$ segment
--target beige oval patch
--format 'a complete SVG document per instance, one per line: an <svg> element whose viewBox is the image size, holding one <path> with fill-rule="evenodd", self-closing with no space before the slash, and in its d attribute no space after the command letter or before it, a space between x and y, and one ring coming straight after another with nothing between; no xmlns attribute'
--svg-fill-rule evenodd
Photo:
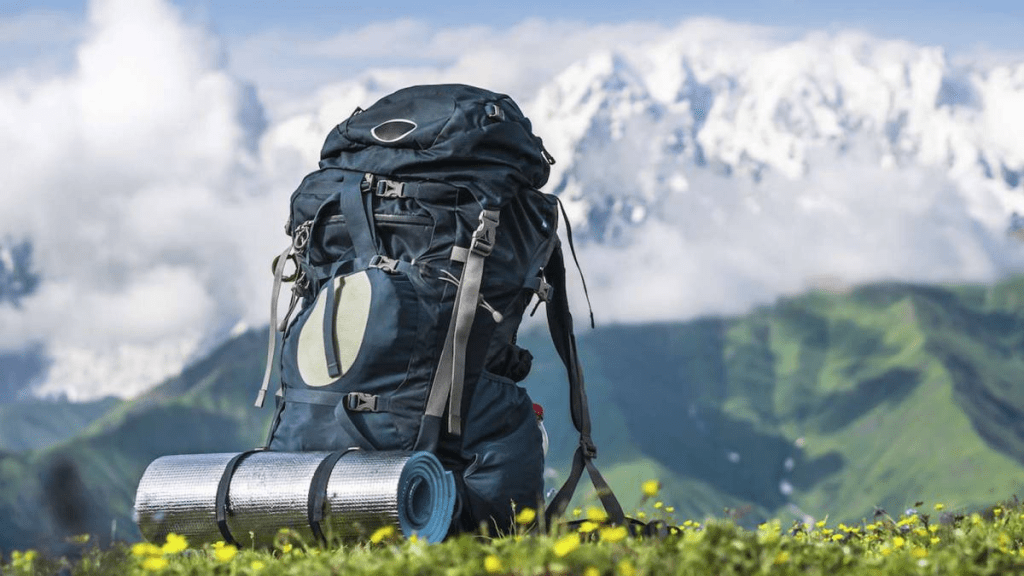
<svg viewBox="0 0 1024 576"><path fill-rule="evenodd" d="M336 330L334 336L338 352L338 357L342 377L355 360L364 337L369 318L371 297L371 283L365 271L342 278L335 278L333 288L336 292ZM306 385L314 387L322 387L338 380L328 374L323 325L327 298L326 288L320 291L310 314L300 332L297 345L297 364L300 376Z"/></svg>

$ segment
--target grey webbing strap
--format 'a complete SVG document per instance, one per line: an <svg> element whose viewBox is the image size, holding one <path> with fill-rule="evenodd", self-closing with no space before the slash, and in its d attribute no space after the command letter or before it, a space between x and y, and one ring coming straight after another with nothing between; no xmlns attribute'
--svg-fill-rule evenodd
<svg viewBox="0 0 1024 576"><path fill-rule="evenodd" d="M329 391L301 389L291 387L284 389L283 398L286 402L296 402L300 403L321 405L334 407L342 403L345 398L345 394Z"/></svg>
<svg viewBox="0 0 1024 576"><path fill-rule="evenodd" d="M484 264L494 245L498 223L498 211L483 210L480 215L480 224L474 233L468 256L461 276L453 307L451 320L439 363L432 385L425 412L426 416L441 417L447 403L448 409L448 431L455 435L461 435L461 407L465 373L465 355L469 337L479 303Z"/></svg>
<svg viewBox="0 0 1024 576"><path fill-rule="evenodd" d="M262 408L265 402L266 394L269 388L276 348L276 334L278 330L278 303L284 270L288 256L293 252L293 246L291 245L278 256L277 263L274 273L274 282L272 292L268 346L268 351L264 376L255 404L256 408Z"/></svg>

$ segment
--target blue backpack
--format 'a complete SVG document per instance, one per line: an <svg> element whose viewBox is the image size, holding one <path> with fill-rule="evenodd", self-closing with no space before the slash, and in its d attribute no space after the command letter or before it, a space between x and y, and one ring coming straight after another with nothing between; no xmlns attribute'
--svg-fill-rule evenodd
<svg viewBox="0 0 1024 576"><path fill-rule="evenodd" d="M507 96L464 85L407 87L354 114L331 131L322 149L319 169L306 176L293 194L286 231L293 243L276 259L267 372L256 405L263 406L280 331L279 387L267 448L280 451L367 450L423 450L433 452L454 476L459 499L452 531L476 531L485 522L493 532L506 530L513 521L513 507L542 508L544 459L541 434L528 393L518 384L530 371L532 355L515 343L523 313L534 298L544 301L554 345L566 367L570 388L572 419L581 436L569 479L547 507L546 522L563 513L583 472L587 468L613 522L624 523L621 507L591 461L596 454L565 288L565 267L557 233L559 206L557 197L540 192L554 162L516 104ZM279 321L278 294L286 281L292 284L291 304Z"/></svg>

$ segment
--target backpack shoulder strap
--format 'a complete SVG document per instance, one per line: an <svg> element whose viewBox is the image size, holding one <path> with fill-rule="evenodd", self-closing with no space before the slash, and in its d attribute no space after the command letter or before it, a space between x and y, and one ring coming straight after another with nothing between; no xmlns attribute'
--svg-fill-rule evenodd
<svg viewBox="0 0 1024 576"><path fill-rule="evenodd" d="M581 364L580 364L566 292L564 260L560 246L556 245L544 271L545 278L552 288L546 307L549 328L554 345L567 370L570 392L570 410L573 423L580 435L580 443L575 453L569 477L548 506L545 512L546 525L550 527L552 519L562 515L569 504L584 470L586 469L612 524L624 525L626 521L622 508L610 487L593 463L596 453L596 448L591 435L591 423Z"/></svg>

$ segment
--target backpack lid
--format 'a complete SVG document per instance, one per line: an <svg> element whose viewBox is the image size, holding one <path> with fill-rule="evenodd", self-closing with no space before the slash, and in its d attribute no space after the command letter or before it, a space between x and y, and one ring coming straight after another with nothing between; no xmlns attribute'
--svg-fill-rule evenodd
<svg viewBox="0 0 1024 576"><path fill-rule="evenodd" d="M543 147L542 140L533 134L530 122L510 97L467 85L450 84L415 86L403 89L381 99L364 111L358 111L330 131L322 150L320 166L342 168L402 179L442 181L468 189L485 208L499 208L522 188L538 189L546 183L553 160Z"/></svg>

